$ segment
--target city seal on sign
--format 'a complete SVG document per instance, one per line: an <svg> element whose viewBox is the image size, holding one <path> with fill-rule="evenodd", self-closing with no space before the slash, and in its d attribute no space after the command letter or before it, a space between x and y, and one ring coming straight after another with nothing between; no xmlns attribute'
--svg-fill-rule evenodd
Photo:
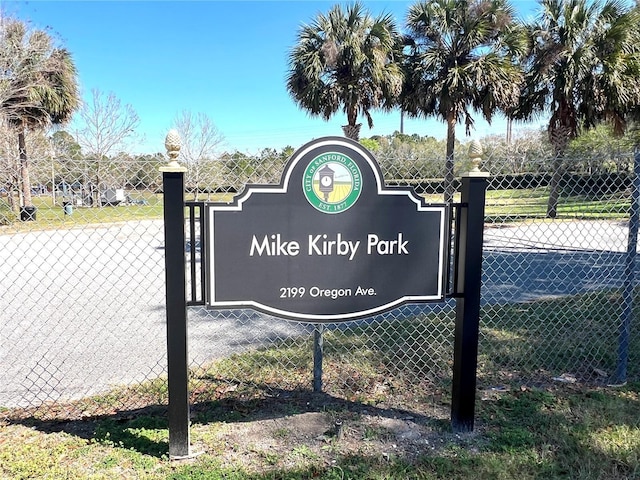
<svg viewBox="0 0 640 480"><path fill-rule="evenodd" d="M361 172L357 164L345 154L334 152L328 152L315 157L307 166L304 172L302 185L305 197L314 208L324 213L331 214L336 214L346 211L356 203L360 195L362 186L362 177Z"/></svg>

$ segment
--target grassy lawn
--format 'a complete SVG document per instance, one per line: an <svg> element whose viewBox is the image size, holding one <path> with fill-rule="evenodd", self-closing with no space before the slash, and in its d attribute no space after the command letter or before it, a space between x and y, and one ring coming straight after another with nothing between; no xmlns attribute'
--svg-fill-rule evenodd
<svg viewBox="0 0 640 480"><path fill-rule="evenodd" d="M55 229L140 220L147 220L162 219L163 215L162 194L156 194L146 191L140 192L127 192L136 203L96 208L84 206L73 206L71 215L65 214L60 198L54 203L50 195L37 196L33 197L33 203L36 208L36 221L24 221L16 220L9 225L2 226L0 221L0 232L30 231L48 229ZM210 196L211 201L229 202L232 198L232 194L216 194ZM0 210L0 215L16 215L5 210ZM186 200L192 200L187 195ZM1 197L0 202L5 201Z"/></svg>
<svg viewBox="0 0 640 480"><path fill-rule="evenodd" d="M489 190L486 194L485 219L486 223L499 223L519 221L528 221L534 219L545 219L549 192L547 188L538 189L521 189ZM583 195L563 196L560 200L557 219L602 219L607 220L628 218L630 206L628 195L616 193L617 194L602 195L597 198L588 197ZM437 203L442 202L442 195L424 195L427 201ZM455 195L454 202L460 202L459 194Z"/></svg>
<svg viewBox="0 0 640 480"><path fill-rule="evenodd" d="M278 345L234 355L191 373L192 416L191 444L200 455L190 460L169 462L165 383L161 379L136 388L57 407L45 414L15 410L0 413L0 478L155 479L508 479L640 479L640 382L614 388L590 379L587 372L576 372L576 382L553 382L552 377L565 369L567 357L580 351L600 368L612 368L600 330L606 331L609 313L598 306L613 300L610 292L500 307L492 311L492 324L483 327L476 408L476 427L473 433L455 434L449 426L450 395L448 350L429 351L430 362L408 362L396 346L403 343L408 351L415 350L421 331L447 331L451 315L433 314L376 325L376 336L364 326L325 332L325 393L309 392L310 344L287 340ZM584 319L587 311L593 328L589 339L573 334ZM137 399L138 410L116 411L117 398ZM562 318L563 331L544 333L542 326ZM640 345L636 339L630 345L632 359L638 359ZM547 343L547 350L529 348L533 342ZM631 378L638 378L638 368L629 366ZM519 375L513 375L514 365L525 365ZM544 378L533 374L542 371L549 373ZM586 345L596 353L583 353ZM293 387L282 391L283 382ZM509 368L509 376L499 374ZM501 389L490 388L500 382Z"/></svg>
<svg viewBox="0 0 640 480"><path fill-rule="evenodd" d="M494 222L511 221L519 219L545 218L548 198L548 188L532 190L500 190L487 192L485 213L488 222ZM558 209L558 218L603 219L621 219L628 218L630 206L628 195L617 194L604 195L594 198L578 195L561 197Z"/></svg>
<svg viewBox="0 0 640 480"><path fill-rule="evenodd" d="M95 208L73 205L71 215L66 215L59 198L54 204L52 197L47 195L33 197L33 203L36 210L36 220L23 222L18 220L2 228L6 230L17 231L23 231L66 228L94 224L100 224L147 219L161 219L163 214L162 200L161 195L154 194L147 192L131 192L131 197L142 204L110 206Z"/></svg>
<svg viewBox="0 0 640 480"><path fill-rule="evenodd" d="M312 449L298 444L273 452L263 451L255 444L226 443L220 433L236 422L248 423L262 416L260 403L245 411L229 413L233 405L212 405L209 412L197 411L193 418L192 439L203 454L190 461L170 462L167 458L168 430L162 410L147 409L130 419L127 415L48 424L32 420L16 423L5 423L0 430L0 477L8 479L57 479L61 478L90 479L130 478L135 479L376 479L557 479L620 479L637 478L640 473L640 421L637 414L640 400L640 384L633 384L617 390L582 388L526 389L503 393L497 398L481 401L477 407L476 433L453 435L444 422L433 421L431 442L418 457L410 461L393 453L372 455L354 450L342 455L339 439L323 443L328 459L323 458ZM364 446L385 431L365 432L355 440ZM242 457L252 455L262 458L262 466L245 467ZM284 428L270 432L273 441L286 437L290 433ZM232 465L225 459L228 449L237 452L237 461ZM362 419L355 411L349 418L354 424ZM212 412L217 409L219 417L214 420Z"/></svg>
<svg viewBox="0 0 640 480"><path fill-rule="evenodd" d="M146 219L161 219L163 214L162 203L162 195L144 191L127 193L140 204L123 205L97 208L74 206L72 215L65 215L60 198L54 203L49 195L34 197L34 205L37 209L35 222L14 221L11 225L0 226L0 232L39 230ZM487 223L507 223L545 219L548 189L543 188L532 190L488 190L486 199L485 218ZM596 219L611 220L628 218L630 205L627 195L617 193L594 198L578 195L561 198L558 210L558 219ZM209 196L208 200L218 202L230 202L233 198L232 194L214 194ZM442 195L423 195L428 202L442 203ZM0 215L16 215L7 211L6 206L0 210ZM460 202L459 194L455 195L454 202Z"/></svg>

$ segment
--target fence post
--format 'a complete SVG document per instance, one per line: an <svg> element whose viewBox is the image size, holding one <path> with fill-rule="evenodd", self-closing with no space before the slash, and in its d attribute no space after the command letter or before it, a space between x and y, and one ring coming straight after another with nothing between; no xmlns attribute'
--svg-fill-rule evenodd
<svg viewBox="0 0 640 480"><path fill-rule="evenodd" d="M184 175L186 168L180 166L176 161L180 148L180 136L173 130L167 134L165 144L170 160L169 165L159 168L163 175L164 219L167 336L169 452L170 459L190 457L188 380L188 353L187 336L186 285L184 190Z"/></svg>
<svg viewBox="0 0 640 480"><path fill-rule="evenodd" d="M640 216L640 147L636 147L634 158L634 172L632 186L630 211L627 250L625 258L625 264L624 283L622 295L622 311L619 329L618 359L614 382L618 386L627 382L627 370L629 350L629 341L631 325L633 314L633 294L635 283L635 277L636 257Z"/></svg>
<svg viewBox="0 0 640 480"><path fill-rule="evenodd" d="M457 271L455 277L457 283L455 291L460 295L456 300L456 310L451 417L452 430L456 432L472 431L474 427L477 358L479 329L480 297L482 270L482 256L485 200L488 174L479 171L470 173L462 177L460 220L457 224L459 229L456 233L458 237L458 246Z"/></svg>
<svg viewBox="0 0 640 480"><path fill-rule="evenodd" d="M322 392L323 357L324 350L323 347L323 340L324 324L316 324L314 328L313 364L313 392Z"/></svg>

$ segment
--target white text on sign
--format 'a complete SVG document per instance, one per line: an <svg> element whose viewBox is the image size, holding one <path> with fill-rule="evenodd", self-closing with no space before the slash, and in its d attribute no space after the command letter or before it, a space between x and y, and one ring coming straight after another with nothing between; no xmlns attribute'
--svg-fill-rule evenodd
<svg viewBox="0 0 640 480"><path fill-rule="evenodd" d="M329 256L334 255L347 256L349 260L353 260L358 252L361 242L360 240L345 240L340 232L333 239L327 234L307 235L307 249L301 249L300 242L293 240L286 240L279 234L265 235L260 239L253 234L249 252L249 257L258 256L296 256L305 250L309 256ZM409 255L408 240L404 240L402 233L398 233L395 239L381 239L377 234L368 234L366 238L366 255Z"/></svg>

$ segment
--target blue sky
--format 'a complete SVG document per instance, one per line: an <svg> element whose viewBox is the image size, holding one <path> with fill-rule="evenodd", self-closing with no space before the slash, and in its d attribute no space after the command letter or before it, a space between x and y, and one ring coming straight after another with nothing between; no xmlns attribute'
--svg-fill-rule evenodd
<svg viewBox="0 0 640 480"><path fill-rule="evenodd" d="M327 135L341 135L341 127L346 121L344 114L338 112L330 122L312 117L297 107L286 91L287 57L301 23L310 22L317 13L328 11L336 1L23 1L0 0L0 7L8 14L30 22L33 27L49 29L58 42L73 53L83 95L87 99L94 87L106 93L113 92L122 102L131 104L141 119L139 130L144 139L131 149L138 153L164 152L164 138L176 114L183 110L207 113L225 139L224 149L254 153L265 147L280 149L288 145L296 148L310 140ZM373 112L375 127L369 130L363 118L362 137L390 134L400 129L400 113L396 111L391 113ZM446 127L441 121L404 119L404 133L446 137ZM390 12L401 25L408 8L414 2L395 0L363 1L371 13ZM476 118L476 128L471 138L505 132L505 122L497 118L490 127ZM533 0L520 0L513 3L523 16L530 15L537 5ZM457 136L464 141L464 130L460 129Z"/></svg>

